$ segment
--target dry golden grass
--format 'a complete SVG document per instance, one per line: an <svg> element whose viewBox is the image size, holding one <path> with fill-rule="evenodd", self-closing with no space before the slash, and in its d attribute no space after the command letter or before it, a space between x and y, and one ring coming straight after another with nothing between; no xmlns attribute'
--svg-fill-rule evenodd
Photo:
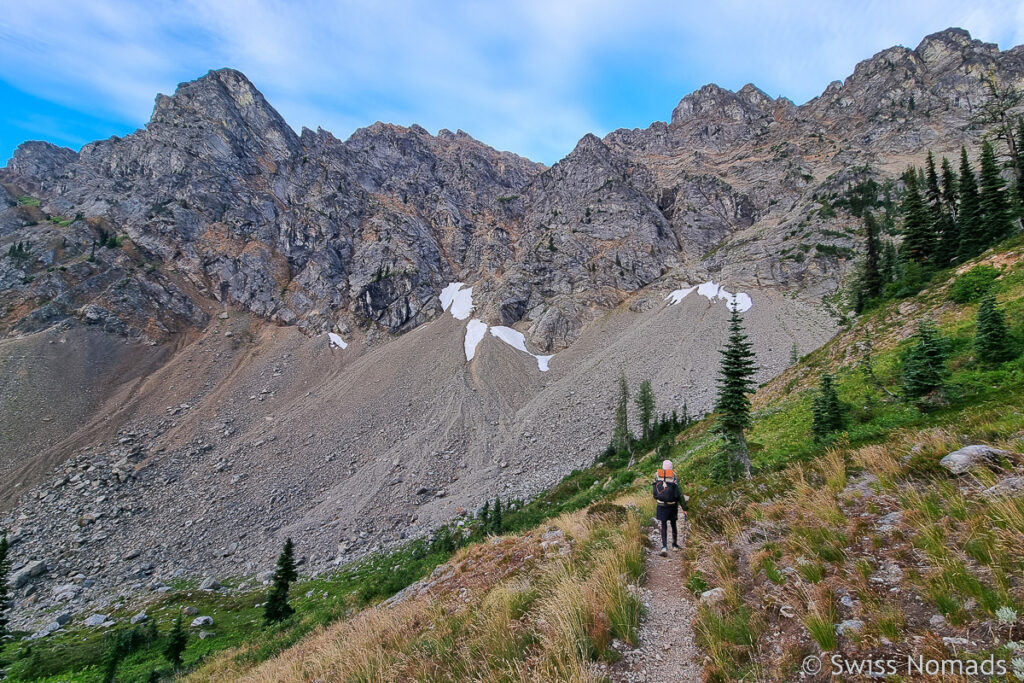
<svg viewBox="0 0 1024 683"><path fill-rule="evenodd" d="M524 681L593 681L590 661L607 653L612 637L635 643L642 606L632 587L642 578L646 538L642 521L649 517L653 508L644 496L626 496L617 501L628 508L624 518L578 511L550 521L549 526L562 530L571 541L571 552L564 554L559 547L541 547L542 530L504 538L496 545L489 541L460 550L449 563L462 568L436 596L415 596L393 605L368 608L349 619L318 630L282 654L248 671L229 655L220 656L186 679L195 682L237 680L255 683L311 681ZM517 552L522 564L505 572L494 571L502 564L490 556ZM470 589L460 594L459 585ZM527 562L527 552L535 557Z"/></svg>

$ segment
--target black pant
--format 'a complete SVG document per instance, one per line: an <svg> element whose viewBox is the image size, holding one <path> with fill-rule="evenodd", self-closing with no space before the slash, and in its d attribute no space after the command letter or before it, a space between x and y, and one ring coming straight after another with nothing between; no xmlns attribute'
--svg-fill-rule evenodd
<svg viewBox="0 0 1024 683"><path fill-rule="evenodd" d="M676 519L671 519L669 520L661 520L661 532L662 546L667 548L667 524L671 522L673 545L677 545L677 528Z"/></svg>

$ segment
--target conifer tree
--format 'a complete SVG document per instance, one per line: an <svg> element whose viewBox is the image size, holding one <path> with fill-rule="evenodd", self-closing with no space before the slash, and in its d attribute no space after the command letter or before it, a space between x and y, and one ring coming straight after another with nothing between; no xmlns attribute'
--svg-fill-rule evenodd
<svg viewBox="0 0 1024 683"><path fill-rule="evenodd" d="M635 402L640 420L641 424L641 437L644 442L648 441L651 431L651 422L655 406L655 399L651 385L650 380L644 380L641 384L636 397Z"/></svg>
<svg viewBox="0 0 1024 683"><path fill-rule="evenodd" d="M895 245L891 240L884 240L880 262L880 272L883 283L887 284L895 280L897 271L898 261L898 257Z"/></svg>
<svg viewBox="0 0 1024 683"><path fill-rule="evenodd" d="M11 563L8 554L9 547L6 530L0 534L0 640L2 640L7 633L7 629L9 621L7 614L10 598L8 591L8 582Z"/></svg>
<svg viewBox="0 0 1024 683"><path fill-rule="evenodd" d="M721 351L720 375L718 379L718 394L715 410L718 415L715 430L725 440L724 449L718 456L714 464L716 478L723 480L734 480L742 476L750 477L750 459L744 431L750 424L750 403L748 395L755 387L753 377L757 369L752 345L744 331L740 314L736 306L731 306L728 337L725 346Z"/></svg>
<svg viewBox="0 0 1024 683"><path fill-rule="evenodd" d="M812 400L812 434L815 440L820 442L828 438L828 436L843 429L845 425L845 417L842 405L839 400L836 390L834 376L827 372L822 375L818 393Z"/></svg>
<svg viewBox="0 0 1024 683"><path fill-rule="evenodd" d="M920 398L944 388L945 380L948 373L946 366L947 354L945 341L932 321L924 319L919 322L917 333L913 336L914 344L903 354L901 368L904 394L910 398Z"/></svg>
<svg viewBox="0 0 1024 683"><path fill-rule="evenodd" d="M799 352L799 348L795 340L792 345L791 350L789 361L790 367L794 366L799 362L800 356Z"/></svg>
<svg viewBox="0 0 1024 683"><path fill-rule="evenodd" d="M616 451L621 452L628 450L631 442L631 436L628 425L628 417L629 387L624 372L620 372L619 385L619 395L615 415L615 419L612 444Z"/></svg>
<svg viewBox="0 0 1024 683"><path fill-rule="evenodd" d="M902 255L904 260L925 264L932 261L935 247L935 242L931 218L925 203L921 196L918 184L918 174L913 168L904 174L906 188L901 208L904 239L902 247L903 251Z"/></svg>
<svg viewBox="0 0 1024 683"><path fill-rule="evenodd" d="M503 531L503 515L501 501L499 497L496 497L491 515L491 531L495 534L500 535Z"/></svg>
<svg viewBox="0 0 1024 683"><path fill-rule="evenodd" d="M942 165L942 200L948 214L955 219L957 214L958 192L958 182L956 174L948 158L943 156Z"/></svg>
<svg viewBox="0 0 1024 683"><path fill-rule="evenodd" d="M176 618L173 626L163 650L164 655L175 670L180 669L182 662L182 656L186 647L188 636L183 625L182 615L179 613Z"/></svg>
<svg viewBox="0 0 1024 683"><path fill-rule="evenodd" d="M956 203L957 195L957 178L948 159L943 156L942 165L942 188L940 194L938 222L936 228L937 243L936 252L936 260L937 264L944 267L956 262L959 248L959 234L956 223L957 207Z"/></svg>
<svg viewBox="0 0 1024 683"><path fill-rule="evenodd" d="M295 565L292 540L287 538L282 551L278 559L273 579L273 584L267 601L264 606L264 621L268 624L285 620L293 614L294 610L287 600L290 586L298 577Z"/></svg>
<svg viewBox="0 0 1024 683"><path fill-rule="evenodd" d="M963 146L961 152L959 187L959 208L957 222L957 231L959 235L958 259L965 260L974 257L981 253L987 246L981 225L981 210L976 177L969 162L966 150Z"/></svg>
<svg viewBox="0 0 1024 683"><path fill-rule="evenodd" d="M1014 358L1016 354L1012 340L1007 330L1003 312L997 305L994 295L988 294L982 299L977 312L977 325L974 346L977 359L982 363L997 364Z"/></svg>
<svg viewBox="0 0 1024 683"><path fill-rule="evenodd" d="M879 227L873 213L865 209L864 214L865 242L865 257L862 267L855 306L857 314L863 311L868 301L879 298L882 292L883 284L881 265L881 248L879 236Z"/></svg>
<svg viewBox="0 0 1024 683"><path fill-rule="evenodd" d="M484 504L479 517L482 523L484 530L489 529L490 523L489 519L490 513L490 500L484 502Z"/></svg>
<svg viewBox="0 0 1024 683"><path fill-rule="evenodd" d="M1012 227L1009 203L1005 191L1005 182L1001 176L998 162L993 147L989 141L985 140L982 145L981 160L980 194L981 226L985 241L985 248L1004 239L1011 233Z"/></svg>
<svg viewBox="0 0 1024 683"><path fill-rule="evenodd" d="M1018 216L1024 217L1024 153L1018 150L1015 166L1016 177L1015 182L1017 208ZM1024 116L1019 116L1017 122L1017 139L1019 145L1024 145Z"/></svg>

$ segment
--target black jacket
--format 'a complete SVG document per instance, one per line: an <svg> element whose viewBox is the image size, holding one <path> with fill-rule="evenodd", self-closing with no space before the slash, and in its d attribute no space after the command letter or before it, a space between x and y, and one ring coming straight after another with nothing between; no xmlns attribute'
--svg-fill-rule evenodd
<svg viewBox="0 0 1024 683"><path fill-rule="evenodd" d="M664 521L677 519L680 506L684 510L688 509L687 502L678 484L672 480L662 480L658 479L652 485L652 495L658 501L657 508L657 517L658 521Z"/></svg>

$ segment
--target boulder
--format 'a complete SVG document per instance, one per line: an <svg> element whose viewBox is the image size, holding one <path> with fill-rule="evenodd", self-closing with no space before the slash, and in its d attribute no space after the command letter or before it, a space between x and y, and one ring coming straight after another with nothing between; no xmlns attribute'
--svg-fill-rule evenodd
<svg viewBox="0 0 1024 683"><path fill-rule="evenodd" d="M860 632L864 627L864 622L858 619L848 619L850 620L845 620L836 626L836 631L837 635L842 636Z"/></svg>
<svg viewBox="0 0 1024 683"><path fill-rule="evenodd" d="M46 570L46 565L44 561L40 560L36 560L28 563L23 567L12 575L9 582L13 588L19 588L30 582L30 580L43 574Z"/></svg>
<svg viewBox="0 0 1024 683"><path fill-rule="evenodd" d="M182 613L186 616L193 616L198 614L198 609L194 607L190 606L183 607Z"/></svg>
<svg viewBox="0 0 1024 683"><path fill-rule="evenodd" d="M133 616L130 620L130 623L134 625L144 622L148 620L147 612L143 611Z"/></svg>
<svg viewBox="0 0 1024 683"><path fill-rule="evenodd" d="M54 621L47 624L41 629L32 635L33 639L45 637L61 629L61 624L56 621Z"/></svg>
<svg viewBox="0 0 1024 683"><path fill-rule="evenodd" d="M704 604L711 605L717 604L725 600L725 590L721 587L717 587L708 590L701 593L700 602Z"/></svg>
<svg viewBox="0 0 1024 683"><path fill-rule="evenodd" d="M199 588L201 590L217 590L222 587L220 583L212 577L207 577L200 583Z"/></svg>
<svg viewBox="0 0 1024 683"><path fill-rule="evenodd" d="M206 626L210 626L214 623L212 617L208 616L197 616L191 623L191 627L196 628Z"/></svg>
<svg viewBox="0 0 1024 683"><path fill-rule="evenodd" d="M102 614L94 614L85 619L84 624L85 626L94 627L99 626L103 624L107 621L107 616Z"/></svg>
<svg viewBox="0 0 1024 683"><path fill-rule="evenodd" d="M980 466L990 467L998 464L1001 458L1008 458L1012 455L1005 450L996 449L986 445L970 445L947 454L940 461L940 465L947 469L951 474L958 475L965 474Z"/></svg>
<svg viewBox="0 0 1024 683"><path fill-rule="evenodd" d="M999 482L985 491L985 495L991 497L997 497L1004 496L1009 497L1018 496L1024 493L1024 476L1013 476L1004 479Z"/></svg>

